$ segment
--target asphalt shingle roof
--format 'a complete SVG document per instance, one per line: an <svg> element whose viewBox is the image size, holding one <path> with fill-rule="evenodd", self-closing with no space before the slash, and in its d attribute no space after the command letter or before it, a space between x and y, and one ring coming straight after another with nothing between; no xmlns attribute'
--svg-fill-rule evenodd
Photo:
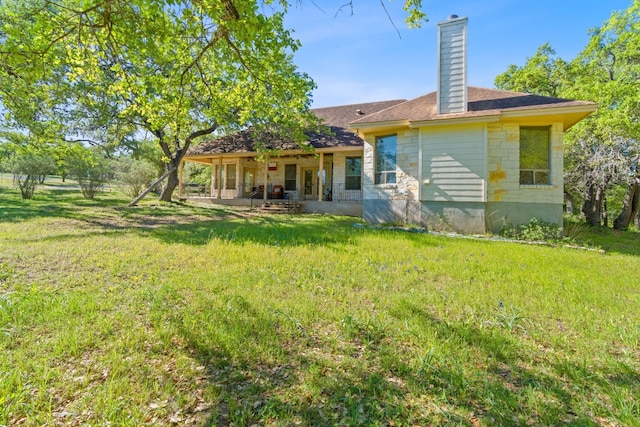
<svg viewBox="0 0 640 427"><path fill-rule="evenodd" d="M307 144L317 149L324 148L347 147L362 147L364 141L348 129L348 123L357 117L363 117L406 101L406 100L383 101L313 109L314 114L323 121L323 123L331 129L332 135L316 133L309 133ZM253 129L246 129L239 132L215 139L206 141L189 148L188 155L222 154L227 153L243 153L256 151L255 143L260 140L266 148L286 150L300 148L294 141L271 134L257 134Z"/></svg>
<svg viewBox="0 0 640 427"><path fill-rule="evenodd" d="M312 145L315 149L345 147L362 147L365 142L350 129L356 129L361 125L383 122L406 121L413 122L478 117L494 115L509 111L517 111L531 109L550 109L563 107L594 106L592 102L572 100L521 93L474 87L468 87L467 95L468 109L465 113L436 114L437 92L432 92L411 100L394 100L346 105L333 107L318 108L312 110L331 130L333 134L309 133L305 145ZM294 141L271 134L258 134L250 128L233 134L200 143L189 148L188 155L195 155L256 152L256 141L262 142L265 148L286 150L300 148Z"/></svg>
<svg viewBox="0 0 640 427"><path fill-rule="evenodd" d="M585 101L578 101L521 93L474 87L468 87L467 95L468 111L462 113L436 114L437 93L433 92L350 122L351 127L357 128L359 124L394 121L424 121L455 118L472 117L497 114L502 112L541 108L551 108L590 105L595 104Z"/></svg>

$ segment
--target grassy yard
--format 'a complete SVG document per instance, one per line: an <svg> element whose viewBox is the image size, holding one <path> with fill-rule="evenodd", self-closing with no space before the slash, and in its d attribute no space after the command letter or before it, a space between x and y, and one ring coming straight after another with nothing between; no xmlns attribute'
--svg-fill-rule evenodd
<svg viewBox="0 0 640 427"><path fill-rule="evenodd" d="M358 226L355 218L324 216L260 216L249 211L147 202L136 208L123 208L127 201L114 192L100 195L96 201L82 200L77 191L57 188L36 191L36 200L21 201L16 191L0 185L0 426L101 425L311 426L348 425L640 425L640 232L582 231L581 238L602 251L448 237Z"/></svg>

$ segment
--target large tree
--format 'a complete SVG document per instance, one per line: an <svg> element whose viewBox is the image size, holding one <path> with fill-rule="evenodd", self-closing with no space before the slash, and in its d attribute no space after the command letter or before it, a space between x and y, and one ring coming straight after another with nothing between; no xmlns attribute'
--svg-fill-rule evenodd
<svg viewBox="0 0 640 427"><path fill-rule="evenodd" d="M281 22L290 2L286 0L5 0L0 6L0 100L11 114L13 127L22 127L32 133L47 133L49 138L56 137L87 142L109 150L143 137L142 132L153 135L162 150L169 179L160 199L169 201L178 182L177 167L190 145L198 138L215 133L224 133L248 126L259 128L277 127L277 131L302 140L302 131L314 124L308 106L313 83L309 77L296 71L291 55L299 46ZM407 24L412 27L426 20L421 0L403 0ZM353 8L352 2L346 2L344 7Z"/></svg>
<svg viewBox="0 0 640 427"><path fill-rule="evenodd" d="M626 229L633 217L637 217L639 193L638 158L640 139L640 28L640 0L635 0L627 10L613 13L601 27L592 30L589 43L576 59L569 62L556 57L555 52L549 44L545 44L521 67L513 65L494 80L498 88L567 98L592 100L600 105L595 113L572 128L566 135L566 182L569 187L582 193L583 204L582 210L588 223L592 225L601 225L605 212L606 193L617 185L625 185L627 190L622 211L613 223L616 229Z"/></svg>
<svg viewBox="0 0 640 427"><path fill-rule="evenodd" d="M282 25L286 1L259 3L255 0L156 0L37 0L31 1L7 0L0 7L0 95L5 106L12 114L13 124L72 138L102 139L119 142L134 133L147 132L154 136L163 152L169 175L161 200L169 200L178 182L176 169L189 146L199 137L249 126L261 127L276 126L282 131L299 137L310 119L308 105L313 84L309 77L296 71L291 55L299 45Z"/></svg>

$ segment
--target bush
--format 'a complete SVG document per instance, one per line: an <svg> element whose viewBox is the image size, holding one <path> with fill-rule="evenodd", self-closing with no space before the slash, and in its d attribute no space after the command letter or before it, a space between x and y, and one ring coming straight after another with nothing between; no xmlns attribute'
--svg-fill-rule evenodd
<svg viewBox="0 0 640 427"><path fill-rule="evenodd" d="M37 184L43 182L46 175L52 173L55 168L55 163L51 157L43 154L26 153L17 155L10 160L8 169L13 173L13 180L14 184L20 191L23 199L32 199L36 188Z"/></svg>
<svg viewBox="0 0 640 427"><path fill-rule="evenodd" d="M116 177L119 187L124 194L132 198L136 198L147 188L148 188L157 176L157 170L155 166L147 161L143 160L135 160L123 158L118 161L116 169Z"/></svg>
<svg viewBox="0 0 640 427"><path fill-rule="evenodd" d="M504 237L528 241L547 241L562 240L564 236L562 228L555 224L539 220L537 218L533 218L530 222L517 228L510 224L504 226L501 230L500 235Z"/></svg>
<svg viewBox="0 0 640 427"><path fill-rule="evenodd" d="M68 159L68 164L69 176L78 182L84 198L89 199L93 199L98 192L104 187L109 178L110 169L108 161L103 157L94 151L85 148L74 150Z"/></svg>

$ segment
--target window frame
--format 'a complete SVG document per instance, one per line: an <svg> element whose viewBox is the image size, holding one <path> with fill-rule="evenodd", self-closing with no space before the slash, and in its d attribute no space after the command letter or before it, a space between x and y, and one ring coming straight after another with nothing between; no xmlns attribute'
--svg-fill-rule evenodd
<svg viewBox="0 0 640 427"><path fill-rule="evenodd" d="M520 131L519 142L519 184L522 186L548 186L552 185L551 163L551 126L521 126L519 130ZM546 133L546 163L545 167L535 167L541 165L529 164L523 165L524 161L523 155L527 154L531 157L535 157L537 153L530 148L526 154L524 149L527 148L523 143L523 133L538 131ZM532 163L538 160L542 160L542 156L538 159L533 159ZM532 144L532 141L527 141L526 144ZM540 137L534 136L534 140ZM533 167L522 167L524 166L535 166Z"/></svg>
<svg viewBox="0 0 640 427"><path fill-rule="evenodd" d="M297 191L297 164L293 164L285 164L284 179L284 191ZM293 178L288 178L287 175L292 169L293 173Z"/></svg>
<svg viewBox="0 0 640 427"><path fill-rule="evenodd" d="M393 185L397 184L397 158L398 138L398 134L390 134L386 135L375 136L374 157L374 183L377 185L387 185L391 184ZM387 138L394 138L393 155L393 159L385 158L380 158L381 152L384 153L380 148L381 143L384 143ZM392 166L391 168L387 166Z"/></svg>
<svg viewBox="0 0 640 427"><path fill-rule="evenodd" d="M223 188L226 190L235 190L237 181L237 165L234 163L223 164L223 175L224 175L222 184L223 184L221 188ZM234 173L229 173L232 171Z"/></svg>
<svg viewBox="0 0 640 427"><path fill-rule="evenodd" d="M363 161L362 156L345 156L345 190L362 190L362 167ZM349 174L350 170L349 162L350 160L355 161L360 161L358 166L359 170L359 174ZM354 184L353 180L355 180L357 184L353 185Z"/></svg>

